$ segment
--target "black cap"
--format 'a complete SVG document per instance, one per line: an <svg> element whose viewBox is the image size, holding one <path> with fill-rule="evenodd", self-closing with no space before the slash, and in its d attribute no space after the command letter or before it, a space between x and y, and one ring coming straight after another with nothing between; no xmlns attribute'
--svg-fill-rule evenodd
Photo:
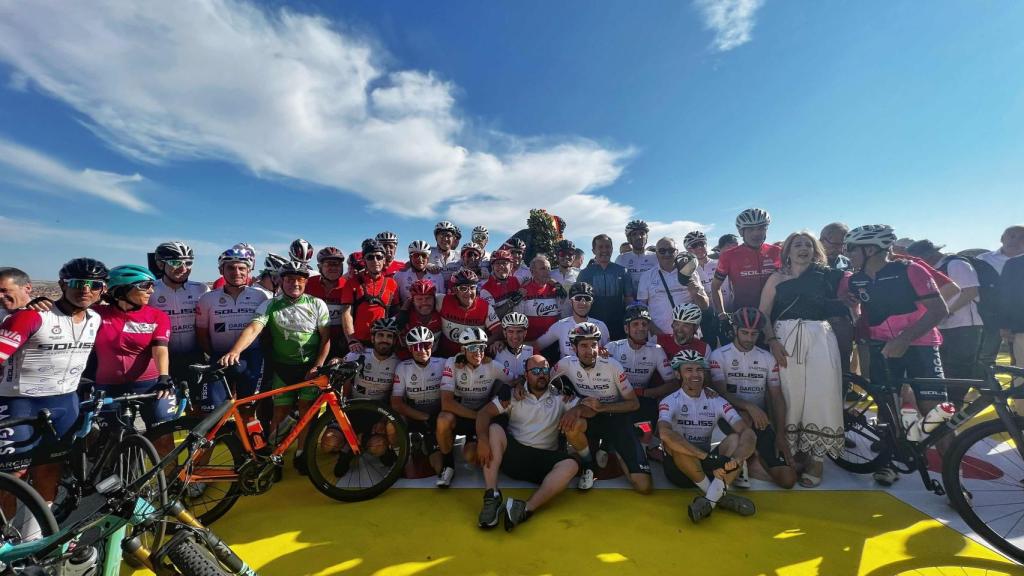
<svg viewBox="0 0 1024 576"><path fill-rule="evenodd" d="M922 257L930 255L942 249L944 245L936 246L932 241L925 239L912 242L906 249L907 254L918 257Z"/></svg>
<svg viewBox="0 0 1024 576"><path fill-rule="evenodd" d="M738 244L740 243L738 235L733 234L726 234L721 236L718 240L717 247L720 251L726 244Z"/></svg>

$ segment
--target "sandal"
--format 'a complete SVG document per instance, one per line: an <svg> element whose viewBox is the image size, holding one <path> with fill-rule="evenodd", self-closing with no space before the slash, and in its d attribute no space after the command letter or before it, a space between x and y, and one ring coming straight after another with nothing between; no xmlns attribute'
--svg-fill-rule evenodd
<svg viewBox="0 0 1024 576"><path fill-rule="evenodd" d="M805 472L801 474L798 482L800 486L804 488L814 488L820 485L822 479L820 475L815 475Z"/></svg>

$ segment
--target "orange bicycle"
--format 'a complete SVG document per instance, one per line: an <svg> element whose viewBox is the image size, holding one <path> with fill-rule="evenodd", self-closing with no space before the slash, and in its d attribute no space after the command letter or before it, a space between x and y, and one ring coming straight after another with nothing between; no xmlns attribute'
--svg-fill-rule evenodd
<svg viewBox="0 0 1024 576"><path fill-rule="evenodd" d="M353 361L322 368L314 379L239 399L230 397L231 406L206 435L208 445L198 447L175 479L168 478L169 492L176 495L203 524L210 524L228 511L241 496L262 494L272 487L276 470L283 465L283 455L304 429L311 425L303 450L310 480L319 491L334 499L349 502L371 499L392 486L402 473L409 450L409 439L403 419L389 407L367 400L344 398L343 387L362 367ZM266 444L258 419L246 420L238 408L274 396L313 386L320 388L321 394L274 448ZM202 419L202 415L184 417L153 428L147 436L156 437L172 434L178 442ZM191 369L197 378L196 386L227 386L224 367L193 364Z"/></svg>

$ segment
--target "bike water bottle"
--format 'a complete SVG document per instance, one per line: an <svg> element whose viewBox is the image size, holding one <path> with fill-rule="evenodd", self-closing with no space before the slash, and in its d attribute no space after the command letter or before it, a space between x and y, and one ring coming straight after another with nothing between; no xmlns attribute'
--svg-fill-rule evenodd
<svg viewBox="0 0 1024 576"><path fill-rule="evenodd" d="M92 546L83 546L75 549L70 558L65 561L62 572L62 576L88 576L95 573L96 566L98 559L98 552L96 548Z"/></svg>
<svg viewBox="0 0 1024 576"><path fill-rule="evenodd" d="M246 423L246 428L252 441L254 449L259 450L266 446L266 442L264 437L262 424L258 418L253 418Z"/></svg>
<svg viewBox="0 0 1024 576"><path fill-rule="evenodd" d="M921 435L919 425L920 415L916 407L909 403L905 403L901 406L900 415L903 427L906 431L906 435L908 440L916 441L920 439Z"/></svg>
<svg viewBox="0 0 1024 576"><path fill-rule="evenodd" d="M922 420L920 427L924 434L929 434L951 418L956 413L956 409L955 405L949 402L943 402L934 407Z"/></svg>

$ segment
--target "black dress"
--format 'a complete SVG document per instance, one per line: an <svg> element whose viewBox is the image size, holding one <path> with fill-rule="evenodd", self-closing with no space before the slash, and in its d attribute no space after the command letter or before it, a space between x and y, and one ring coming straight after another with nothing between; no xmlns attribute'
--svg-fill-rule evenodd
<svg viewBox="0 0 1024 576"><path fill-rule="evenodd" d="M831 317L848 315L848 308L837 298L839 285L844 275L843 272L814 263L798 277L777 284L772 309L772 321L797 319L822 321Z"/></svg>

